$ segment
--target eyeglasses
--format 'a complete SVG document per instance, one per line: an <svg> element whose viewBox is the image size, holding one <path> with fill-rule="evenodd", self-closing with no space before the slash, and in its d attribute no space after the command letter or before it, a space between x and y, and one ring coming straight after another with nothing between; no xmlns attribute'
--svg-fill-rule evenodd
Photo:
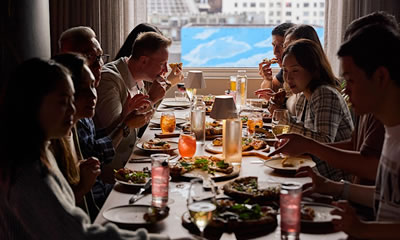
<svg viewBox="0 0 400 240"><path fill-rule="evenodd" d="M100 62L101 59L104 62L102 63L107 63L109 59L110 55L106 54L98 55L88 54L84 55L87 57L89 61L93 63L94 62Z"/></svg>

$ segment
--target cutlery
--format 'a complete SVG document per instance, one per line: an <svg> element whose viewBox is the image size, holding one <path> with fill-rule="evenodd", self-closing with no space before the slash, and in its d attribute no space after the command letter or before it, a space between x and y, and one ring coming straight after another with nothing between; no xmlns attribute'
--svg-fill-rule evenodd
<svg viewBox="0 0 400 240"><path fill-rule="evenodd" d="M144 193L151 185L151 179L149 179L149 181L141 188L140 188L139 192L132 196L129 200L129 204L132 204L137 201L143 197L144 197Z"/></svg>
<svg viewBox="0 0 400 240"><path fill-rule="evenodd" d="M131 163L144 163L151 162L151 157L140 157L138 158L132 158L128 161ZM173 155L168 158L169 161L174 159L180 155Z"/></svg>

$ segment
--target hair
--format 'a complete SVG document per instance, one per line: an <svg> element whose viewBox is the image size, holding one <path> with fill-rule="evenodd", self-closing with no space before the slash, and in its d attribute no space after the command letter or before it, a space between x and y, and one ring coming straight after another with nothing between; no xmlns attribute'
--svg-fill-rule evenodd
<svg viewBox="0 0 400 240"><path fill-rule="evenodd" d="M66 137L63 138L51 140L51 147L57 161L58 166L70 185L75 186L79 183L80 177L78 168L75 163L77 162L76 156L72 155L72 150L68 141ZM72 75L71 77L75 88L75 96L80 93L80 88L82 81L82 74L86 63L86 59L78 54L70 53L55 55L52 59L68 68Z"/></svg>
<svg viewBox="0 0 400 240"><path fill-rule="evenodd" d="M122 46L115 57L114 60L116 60L122 57L127 57L131 55L132 51L132 46L134 42L137 38L140 33L145 32L155 32L161 34L163 33L155 26L147 23L142 23L138 25L129 33L129 34Z"/></svg>
<svg viewBox="0 0 400 240"><path fill-rule="evenodd" d="M139 59L141 55L142 56L146 56L150 55L154 53L160 49L169 47L172 43L170 39L158 33L152 32L147 32L145 33L140 33L134 43L133 43L131 55L134 59Z"/></svg>
<svg viewBox="0 0 400 240"><path fill-rule="evenodd" d="M59 41L59 47L62 52L65 48L68 48L68 51L73 52L80 52L82 47L83 46L87 44L92 38L96 38L96 34L90 27L84 26L77 26L79 27L75 27L68 29L61 34Z"/></svg>
<svg viewBox="0 0 400 240"><path fill-rule="evenodd" d="M289 35L291 34L296 40L301 39L308 39L316 43L323 49L319 38L317 34L317 33L313 27L309 25L302 24L300 25L296 25L287 30L285 34L285 38Z"/></svg>
<svg viewBox="0 0 400 240"><path fill-rule="evenodd" d="M388 71L393 81L395 81L396 85L400 87L400 70L397 56L400 56L400 35L397 29L379 24L371 24L363 27L357 31L345 42L341 46L338 52L338 56L341 57L349 56L353 58L354 63L366 73L368 77L371 77L379 67L385 67Z"/></svg>
<svg viewBox="0 0 400 240"><path fill-rule="evenodd" d="M300 66L307 70L311 74L312 78L308 86L311 91L312 92L320 86L323 85L328 85L334 87L338 87L338 80L334 75L328 60L321 47L315 42L308 39L300 39L295 41L288 45L283 54L283 58L288 55L293 55L296 59Z"/></svg>
<svg viewBox="0 0 400 240"><path fill-rule="evenodd" d="M16 176L16 171L24 166L31 165L38 166L39 170L45 175L48 171L49 164L44 154L45 146L46 134L40 123L39 116L43 99L57 88L61 82L66 80L70 74L68 70L63 66L52 61L46 61L36 58L25 61L19 65L9 82L6 85L6 90L0 101L0 115L2 116L0 120L1 133L0 148L1 159L0 164L0 182L5 184L12 183Z"/></svg>
<svg viewBox="0 0 400 240"><path fill-rule="evenodd" d="M382 11L377 11L354 20L350 23L346 29L344 37L344 40L346 40L353 34L358 30L363 27L372 24L379 24L391 27L395 29L397 31L399 31L399 26L396 20L395 16L391 15L386 12Z"/></svg>
<svg viewBox="0 0 400 240"><path fill-rule="evenodd" d="M283 23L275 27L272 31L272 35L278 35L284 37L286 31L290 28L296 25L292 23Z"/></svg>

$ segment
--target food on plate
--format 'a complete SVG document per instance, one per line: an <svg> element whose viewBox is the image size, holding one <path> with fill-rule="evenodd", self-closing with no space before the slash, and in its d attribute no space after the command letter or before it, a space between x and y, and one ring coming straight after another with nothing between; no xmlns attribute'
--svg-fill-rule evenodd
<svg viewBox="0 0 400 240"><path fill-rule="evenodd" d="M212 142L213 146L222 146L223 142L222 143L222 138L215 138Z"/></svg>
<svg viewBox="0 0 400 240"><path fill-rule="evenodd" d="M243 124L247 124L248 119L248 115L241 115L240 118L241 116L241 120Z"/></svg>
<svg viewBox="0 0 400 240"><path fill-rule="evenodd" d="M302 206L301 211L301 218L302 220L306 220L313 221L315 217L315 210L312 208L308 206Z"/></svg>
<svg viewBox="0 0 400 240"><path fill-rule="evenodd" d="M304 163L304 160L293 158L288 157L284 157L281 162L283 168L284 167L296 167L296 166L301 164Z"/></svg>
<svg viewBox="0 0 400 240"><path fill-rule="evenodd" d="M270 59L266 58L264 58L263 61L263 63L275 64L278 63L278 60L275 58Z"/></svg>
<svg viewBox="0 0 400 240"><path fill-rule="evenodd" d="M221 127L222 125L222 123L218 121L214 121L212 122L206 122L206 128L207 126L216 127Z"/></svg>
<svg viewBox="0 0 400 240"><path fill-rule="evenodd" d="M242 138L242 151L257 150L263 149L268 145L263 140L250 138L244 138L246 137Z"/></svg>
<svg viewBox="0 0 400 240"><path fill-rule="evenodd" d="M210 174L214 174L215 172L219 172L229 174L233 172L233 166L229 163L225 162L224 159L214 156L195 156L191 158L180 159L174 164L170 164L170 170L171 176L175 177L180 176L195 169L199 169L207 172Z"/></svg>
<svg viewBox="0 0 400 240"><path fill-rule="evenodd" d="M255 131L256 132L254 137L257 139L275 139L275 136L270 129L258 128L256 128Z"/></svg>
<svg viewBox="0 0 400 240"><path fill-rule="evenodd" d="M224 185L223 189L225 194L232 197L232 198L244 201L244 200L249 199L250 202L259 202L261 203L271 201L278 201L279 199L280 189L279 185L272 184L266 188L262 189L259 188L258 179L259 178L250 176L251 177L238 178Z"/></svg>
<svg viewBox="0 0 400 240"><path fill-rule="evenodd" d="M205 131L206 135L206 139L213 139L218 135L222 135L222 125L220 122L216 121L212 122L206 122L206 129ZM182 130L185 132L189 132L191 131L191 127L189 123L182 126Z"/></svg>
<svg viewBox="0 0 400 240"><path fill-rule="evenodd" d="M169 65L172 69L176 67L179 67L177 68L182 69L183 63L169 63Z"/></svg>
<svg viewBox="0 0 400 240"><path fill-rule="evenodd" d="M215 98L215 96L213 95L206 95L208 96L204 96L203 99L203 100L207 107L208 106L212 106L214 102Z"/></svg>
<svg viewBox="0 0 400 240"><path fill-rule="evenodd" d="M168 142L164 141L160 140L162 139L154 138L156 139L151 139L147 141L143 142L143 148L146 149L155 149L164 150L168 150L172 147L171 146Z"/></svg>
<svg viewBox="0 0 400 240"><path fill-rule="evenodd" d="M276 92L272 98L271 96L270 102L271 100L274 104L279 105L279 106L284 104L285 103L286 91L282 88L280 89L279 89L277 93Z"/></svg>
<svg viewBox="0 0 400 240"><path fill-rule="evenodd" d="M114 177L118 180L132 184L142 184L146 183L149 178L150 177L149 172L141 171L134 171L130 169L126 168L122 168L118 170L115 170L114 168Z"/></svg>

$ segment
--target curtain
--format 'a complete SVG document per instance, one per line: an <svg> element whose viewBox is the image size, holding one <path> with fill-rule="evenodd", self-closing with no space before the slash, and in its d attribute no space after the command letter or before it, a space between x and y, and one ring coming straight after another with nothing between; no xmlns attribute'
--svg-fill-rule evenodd
<svg viewBox="0 0 400 240"><path fill-rule="evenodd" d="M147 20L147 13L146 8L147 4L146 0L49 0L50 4L51 47L52 55L58 54L58 39L62 32L69 28L77 26L90 26L95 32L105 54L109 54L112 60L129 33L136 25Z"/></svg>
<svg viewBox="0 0 400 240"><path fill-rule="evenodd" d="M340 64L337 56L337 52L343 40L345 29L353 20L376 11L385 11L395 16L398 22L400 19L400 1L396 0L382 0L378 1L374 0L326 0L325 9L325 26L324 39L325 37L324 45L325 51L330 62L333 70L336 75L340 74Z"/></svg>

